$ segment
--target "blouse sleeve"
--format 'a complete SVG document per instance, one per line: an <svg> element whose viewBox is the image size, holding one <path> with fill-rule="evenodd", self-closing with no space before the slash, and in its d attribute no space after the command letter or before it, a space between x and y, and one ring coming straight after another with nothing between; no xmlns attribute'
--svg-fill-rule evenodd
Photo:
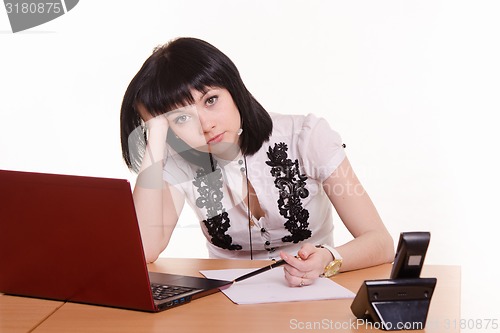
<svg viewBox="0 0 500 333"><path fill-rule="evenodd" d="M341 136L337 132L333 130L325 119L309 114L304 119L303 125L298 138L298 148L306 174L323 182L332 174L345 158L345 153L342 142Z"/></svg>
<svg viewBox="0 0 500 333"><path fill-rule="evenodd" d="M164 163L163 174L163 180L172 185L180 188L187 183L191 183L194 178L189 172L191 169L188 164L179 154L168 147L166 151Z"/></svg>

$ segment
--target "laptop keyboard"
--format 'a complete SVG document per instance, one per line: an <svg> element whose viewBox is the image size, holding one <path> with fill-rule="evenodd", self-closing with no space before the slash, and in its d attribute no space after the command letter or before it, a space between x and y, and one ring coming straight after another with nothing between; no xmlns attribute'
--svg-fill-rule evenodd
<svg viewBox="0 0 500 333"><path fill-rule="evenodd" d="M157 284L151 284L152 293L154 299L159 301L172 297L176 296L193 291L196 288L183 287L177 286L173 286Z"/></svg>

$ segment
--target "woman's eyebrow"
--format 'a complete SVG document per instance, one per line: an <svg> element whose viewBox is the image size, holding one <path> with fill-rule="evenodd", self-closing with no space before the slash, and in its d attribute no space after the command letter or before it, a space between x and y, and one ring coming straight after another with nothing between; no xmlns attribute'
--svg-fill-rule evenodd
<svg viewBox="0 0 500 333"><path fill-rule="evenodd" d="M182 107L177 109L166 112L166 116L169 117L172 115L175 115L179 113L185 113L189 111L189 108L190 110L192 106L185 106L187 107Z"/></svg>
<svg viewBox="0 0 500 333"><path fill-rule="evenodd" d="M208 94L213 91L215 91L219 88L207 87L207 90L205 91L199 91L203 93L202 94L199 98L198 101L200 101Z"/></svg>
<svg viewBox="0 0 500 333"><path fill-rule="evenodd" d="M184 110L180 109L175 109L177 110L168 111L166 114L167 117L173 115L180 113L185 112Z"/></svg>

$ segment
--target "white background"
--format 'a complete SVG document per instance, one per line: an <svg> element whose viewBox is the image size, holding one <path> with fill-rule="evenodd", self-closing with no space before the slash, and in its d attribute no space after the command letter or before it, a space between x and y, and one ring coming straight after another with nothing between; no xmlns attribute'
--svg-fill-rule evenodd
<svg viewBox="0 0 500 333"><path fill-rule="evenodd" d="M268 111L301 114L312 112L325 117L342 136L350 159L396 242L401 231L431 231L432 238L425 263L462 265L462 315L464 319L500 319L497 271L498 255L497 251L500 197L497 193L500 167L497 144L500 138L496 113L500 112L500 3L496 1L423 0L419 1L321 1L317 0L187 1L99 1L84 0L64 16L28 31L12 34L5 10L0 9L0 168L46 172L134 179L121 159L119 135L119 107L127 85L154 47L178 36L191 36L205 39L223 51L236 63L248 88ZM185 213L164 256L206 257L205 247L190 213ZM338 244L350 239L338 218L335 239Z"/></svg>

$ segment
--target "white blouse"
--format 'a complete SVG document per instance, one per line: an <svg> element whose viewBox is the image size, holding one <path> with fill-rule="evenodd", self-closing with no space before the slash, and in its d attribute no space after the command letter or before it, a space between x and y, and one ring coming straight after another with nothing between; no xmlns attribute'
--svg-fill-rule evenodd
<svg viewBox="0 0 500 333"><path fill-rule="evenodd" d="M333 246L333 226L332 205L322 186L323 181L330 176L345 158L341 137L330 127L326 121L311 114L307 116L272 114L273 130L269 141L264 143L258 152L253 155L244 157L240 154L231 161L214 158L211 165L207 160L204 168L188 162L178 154L169 149L165 162L164 173L164 180L185 193L187 201L198 216L203 233L207 239L207 246L211 258L235 258L274 259L278 258L280 249L295 255L304 242L315 244L327 244ZM251 215L247 205L247 180L254 188L264 216L258 219Z"/></svg>

